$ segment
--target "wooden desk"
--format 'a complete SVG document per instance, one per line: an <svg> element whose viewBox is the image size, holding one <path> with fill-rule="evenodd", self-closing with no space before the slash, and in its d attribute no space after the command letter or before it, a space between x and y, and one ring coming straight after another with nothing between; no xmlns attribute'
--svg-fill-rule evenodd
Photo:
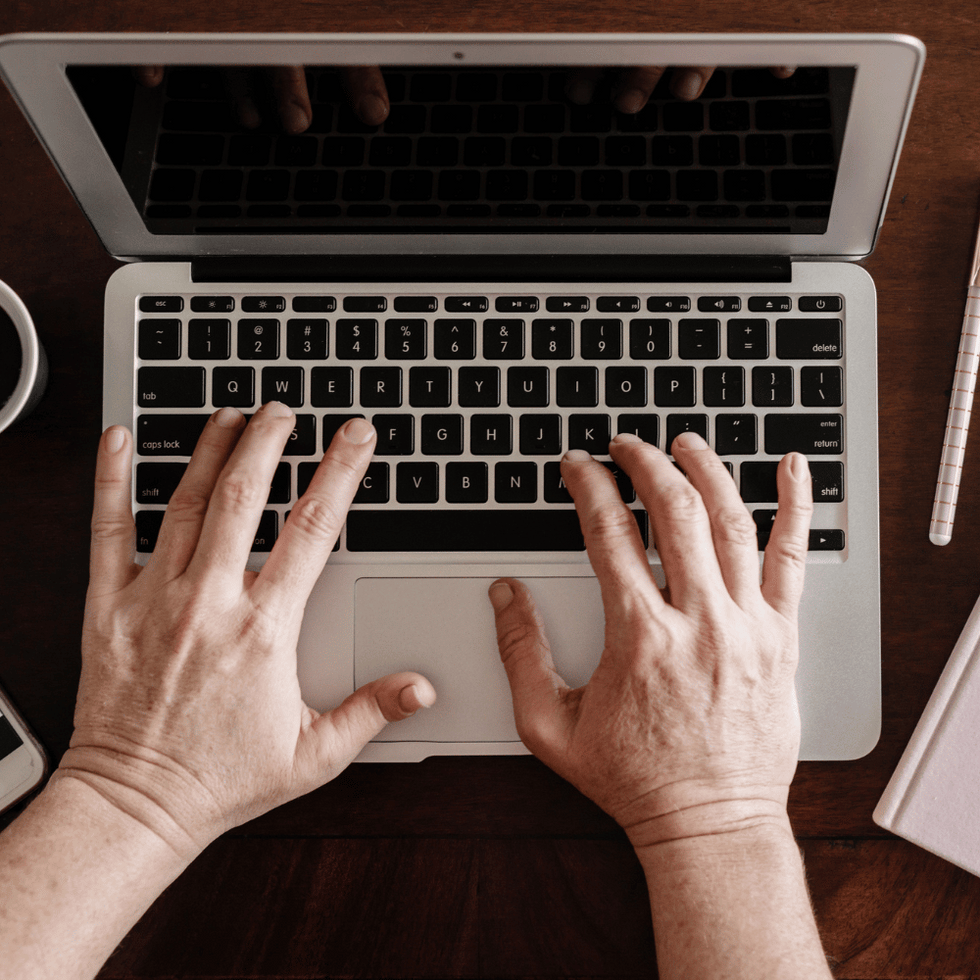
<svg viewBox="0 0 980 980"><path fill-rule="evenodd" d="M878 248L866 265L879 286L884 727L880 744L867 758L848 764L801 764L791 799L791 816L803 848L823 939L840 977L980 976L980 881L875 828L870 816L980 588L980 448L969 452L953 543L943 550L928 543L927 531L980 198L980 121L977 114L976 6L972 0L864 5L828 0L759 6L711 0L698 4L579 0L461 4L448 0L334 2L233 0L220 6L184 0L147 3L8 0L0 15L0 31L109 30L690 31L894 31L915 34L928 45L927 64ZM354 766L333 783L221 839L159 900L107 964L102 977L519 976L650 976L655 952L642 876L622 835L606 816L532 758L433 759L416 766ZM0 436L0 490L5 610L0 620L0 676L57 760L68 741L79 666L78 643L85 587L93 457L99 432L103 286L113 266L6 92L0 93L0 274L29 304L50 357L51 381L45 400L28 420Z"/></svg>

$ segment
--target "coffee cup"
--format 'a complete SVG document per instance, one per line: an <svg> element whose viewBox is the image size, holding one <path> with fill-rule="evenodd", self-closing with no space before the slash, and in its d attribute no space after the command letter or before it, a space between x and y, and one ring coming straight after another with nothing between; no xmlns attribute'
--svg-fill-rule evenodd
<svg viewBox="0 0 980 980"><path fill-rule="evenodd" d="M9 286L0 280L0 432L30 413L38 403L45 390L48 376L48 365L45 352L39 341L31 316L23 302Z"/></svg>

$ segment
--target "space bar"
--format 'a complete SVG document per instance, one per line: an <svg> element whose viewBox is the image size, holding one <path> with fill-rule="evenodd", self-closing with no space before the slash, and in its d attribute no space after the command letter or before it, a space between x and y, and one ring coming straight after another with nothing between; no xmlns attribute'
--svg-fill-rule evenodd
<svg viewBox="0 0 980 980"><path fill-rule="evenodd" d="M574 510L368 510L350 511L347 521L347 549L351 552L446 552L583 551L584 542L577 515Z"/></svg>

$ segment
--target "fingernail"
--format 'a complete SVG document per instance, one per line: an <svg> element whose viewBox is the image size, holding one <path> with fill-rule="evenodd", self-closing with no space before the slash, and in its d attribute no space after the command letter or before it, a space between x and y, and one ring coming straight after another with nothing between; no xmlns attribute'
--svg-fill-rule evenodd
<svg viewBox="0 0 980 980"><path fill-rule="evenodd" d="M514 594L512 589L508 583L501 581L492 584L488 592L490 601L496 613L503 611L510 604L513 599Z"/></svg>
<svg viewBox="0 0 980 980"><path fill-rule="evenodd" d="M698 73L691 71L683 71L676 74L672 81L671 90L677 98L685 100L692 100L696 98L700 90L702 81L701 77Z"/></svg>
<svg viewBox="0 0 980 980"><path fill-rule="evenodd" d="M636 114L642 110L646 102L646 97L645 93L637 89L631 89L620 94L616 100L616 106L622 112L628 114Z"/></svg>
<svg viewBox="0 0 980 980"><path fill-rule="evenodd" d="M618 433L612 440L613 443L620 444L634 444L644 442L641 438L634 433L624 432L622 433Z"/></svg>
<svg viewBox="0 0 980 980"><path fill-rule="evenodd" d="M289 407L282 403L277 401L271 401L264 406L264 412L271 417L280 417L284 418L292 416L293 412Z"/></svg>
<svg viewBox="0 0 980 980"><path fill-rule="evenodd" d="M692 431L688 431L679 434L674 440L674 444L686 449L697 450L702 450L708 448L706 441L697 433Z"/></svg>
<svg viewBox="0 0 980 980"><path fill-rule="evenodd" d="M399 704L402 710L409 713L413 713L420 708L430 708L434 703L434 699L430 692L423 692L419 686L413 684L402 689L399 693Z"/></svg>
<svg viewBox="0 0 980 980"><path fill-rule="evenodd" d="M358 445L362 445L368 442L373 436L375 431L372 425L363 418L353 418L346 423L342 429L343 437L350 443Z"/></svg>
<svg viewBox="0 0 980 980"><path fill-rule="evenodd" d="M114 454L118 452L123 448L125 441L125 431L120 427L113 427L108 431L105 441L105 449L110 454Z"/></svg>
<svg viewBox="0 0 980 980"><path fill-rule="evenodd" d="M808 462L802 454L794 452L789 455L789 466L790 474L795 481L804 482L810 477Z"/></svg>
<svg viewBox="0 0 980 980"><path fill-rule="evenodd" d="M212 416L212 420L216 426L227 428L234 428L240 425L244 417L236 408L226 406L222 408Z"/></svg>
<svg viewBox="0 0 980 980"><path fill-rule="evenodd" d="M563 459L568 462L584 462L592 459L592 456L586 450L578 449L573 449L565 452Z"/></svg>

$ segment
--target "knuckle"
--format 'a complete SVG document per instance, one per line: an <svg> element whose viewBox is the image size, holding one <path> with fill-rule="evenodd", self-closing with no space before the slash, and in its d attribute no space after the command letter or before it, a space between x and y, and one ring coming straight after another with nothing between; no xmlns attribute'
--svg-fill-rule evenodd
<svg viewBox="0 0 980 980"><path fill-rule="evenodd" d="M757 528L745 507L727 507L718 511L712 518L712 524L716 538L722 543L737 546L748 546L757 547Z"/></svg>
<svg viewBox="0 0 980 980"><path fill-rule="evenodd" d="M91 524L91 531L93 540L101 542L108 541L131 534L134 528L133 521L110 517L96 517Z"/></svg>
<svg viewBox="0 0 980 980"><path fill-rule="evenodd" d="M793 569L802 574L806 564L808 544L806 536L790 535L774 535L770 539L765 551L765 561L775 560Z"/></svg>
<svg viewBox="0 0 980 980"><path fill-rule="evenodd" d="M197 487L180 485L173 493L167 506L167 513L172 516L172 519L193 521L202 519L208 507L208 496Z"/></svg>
<svg viewBox="0 0 980 980"><path fill-rule="evenodd" d="M534 652L539 637L538 632L534 624L524 621L520 621L509 625L498 633L498 645L502 661L507 665L530 655Z"/></svg>
<svg viewBox="0 0 980 980"><path fill-rule="evenodd" d="M233 511L247 511L261 505L265 500L268 494L268 488L262 488L245 474L228 474L218 481L213 494L213 498L220 507Z"/></svg>
<svg viewBox="0 0 980 980"><path fill-rule="evenodd" d="M317 496L306 495L297 502L290 515L289 522L301 533L318 541L336 535L345 520L345 516L330 499Z"/></svg>
<svg viewBox="0 0 980 980"><path fill-rule="evenodd" d="M660 505L665 518L669 523L681 526L687 526L698 522L704 519L705 512L700 494L689 484L685 482L671 487L663 496Z"/></svg>
<svg viewBox="0 0 980 980"><path fill-rule="evenodd" d="M632 533L636 527L636 521L632 514L624 507L610 507L598 510L588 515L583 521L583 532L587 537L603 539L621 539Z"/></svg>

